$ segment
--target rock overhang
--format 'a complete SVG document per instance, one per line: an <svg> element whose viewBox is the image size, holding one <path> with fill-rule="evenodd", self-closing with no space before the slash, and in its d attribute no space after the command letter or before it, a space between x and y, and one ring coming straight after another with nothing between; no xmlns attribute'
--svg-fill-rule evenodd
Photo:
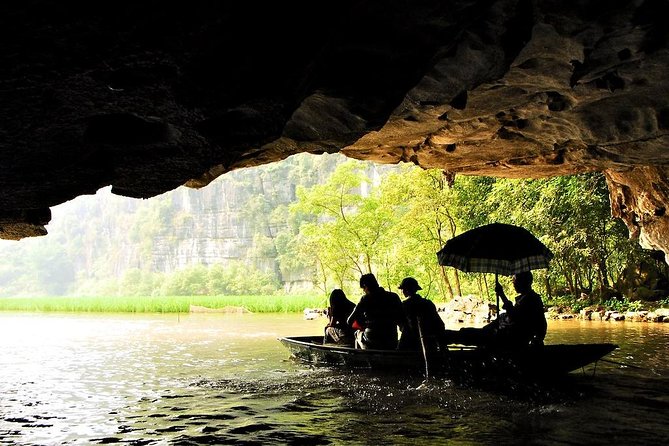
<svg viewBox="0 0 669 446"><path fill-rule="evenodd" d="M591 171L604 171L611 193L613 211L647 247L669 250L669 229L666 222L669 110L667 1L574 1L472 0L397 2L330 1L301 4L290 2L191 2L187 6L156 2L102 2L71 9L58 2L37 1L2 6L4 21L1 33L0 146L3 161L0 167L0 237L14 239L45 234L50 207L111 184L113 193L139 198L148 198L183 185L200 188L227 171L285 159L296 153L342 153L350 157L385 163L405 161L458 174L535 178Z"/></svg>

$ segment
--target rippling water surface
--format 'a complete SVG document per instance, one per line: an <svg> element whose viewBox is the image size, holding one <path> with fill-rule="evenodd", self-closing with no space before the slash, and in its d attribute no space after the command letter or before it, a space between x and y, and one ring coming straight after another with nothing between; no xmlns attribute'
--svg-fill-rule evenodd
<svg viewBox="0 0 669 446"><path fill-rule="evenodd" d="M235 315L213 314L171 315L85 315L0 313L0 444L34 445L85 444L181 445L200 444L325 444L469 445L532 444L548 445L637 444L669 444L669 324L578 322L550 322L547 343L614 342L621 347L605 358L609 360L548 386L508 386L471 385L442 380L423 381L421 376L400 376L315 368L292 362L277 336L321 334L325 319L306 321L299 315Z"/></svg>

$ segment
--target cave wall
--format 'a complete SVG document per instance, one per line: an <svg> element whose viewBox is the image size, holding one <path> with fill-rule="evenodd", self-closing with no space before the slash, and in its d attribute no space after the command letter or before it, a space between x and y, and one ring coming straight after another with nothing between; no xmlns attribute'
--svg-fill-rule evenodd
<svg viewBox="0 0 669 446"><path fill-rule="evenodd" d="M612 215L622 219L630 230L630 237L638 239L642 247L649 249L664 250L666 256L669 243L669 218L666 213L669 193L668 169L652 166L643 166L622 170L608 170L604 171L610 193Z"/></svg>
<svg viewBox="0 0 669 446"><path fill-rule="evenodd" d="M199 189L230 170L278 161L298 152L341 152L350 157L385 163L409 161L426 168L440 168L450 173L534 178L590 171L604 171L610 187L613 214L622 218L644 245L669 252L669 229L666 222L669 127L668 0L607 1L465 0L274 2L193 1L183 5L154 1L103 1L84 4L31 0L0 5L0 191L0 238L15 239L46 234L50 207L111 184L113 193L136 198L148 198L183 185Z"/></svg>

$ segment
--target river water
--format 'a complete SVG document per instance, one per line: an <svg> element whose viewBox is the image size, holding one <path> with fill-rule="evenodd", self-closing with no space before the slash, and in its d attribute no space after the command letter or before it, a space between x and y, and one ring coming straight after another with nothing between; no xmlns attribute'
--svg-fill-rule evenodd
<svg viewBox="0 0 669 446"><path fill-rule="evenodd" d="M423 381L421 377L314 368L291 361L287 351L277 340L279 336L321 334L325 319L303 320L302 315L209 314L129 315L0 313L0 445L122 444L143 445L183 445L216 444L252 445L291 444L328 445L352 444L389 445L503 445L510 444L565 445L619 444L624 445L669 444L669 324L551 321L546 343L613 342L621 347L595 366L572 374L554 385L496 388L438 380Z"/></svg>

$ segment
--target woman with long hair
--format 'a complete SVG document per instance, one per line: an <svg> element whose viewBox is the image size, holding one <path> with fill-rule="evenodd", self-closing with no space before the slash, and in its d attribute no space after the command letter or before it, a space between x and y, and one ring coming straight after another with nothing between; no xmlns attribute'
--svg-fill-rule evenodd
<svg viewBox="0 0 669 446"><path fill-rule="evenodd" d="M325 328L324 343L333 343L341 345L348 345L353 346L354 342L354 329L346 322L349 316L355 307L354 303L348 299L343 290L339 289L334 289L331 293L329 299L329 306L327 311L328 319L328 323Z"/></svg>

